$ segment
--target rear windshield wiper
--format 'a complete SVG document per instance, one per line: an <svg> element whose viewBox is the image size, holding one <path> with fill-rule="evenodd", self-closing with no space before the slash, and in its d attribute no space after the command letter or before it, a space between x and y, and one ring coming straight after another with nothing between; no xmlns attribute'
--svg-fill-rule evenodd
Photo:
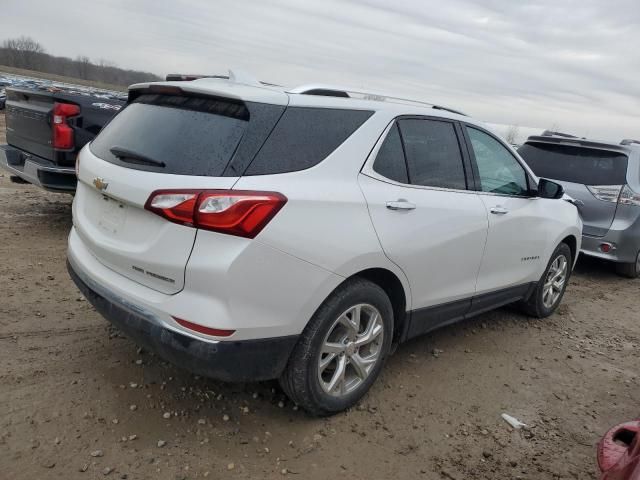
<svg viewBox="0 0 640 480"><path fill-rule="evenodd" d="M123 147L115 146L110 149L110 151L113 155L124 162L131 163L146 165L150 165L160 167L165 167L166 165L164 162L152 159L142 154L135 152Z"/></svg>

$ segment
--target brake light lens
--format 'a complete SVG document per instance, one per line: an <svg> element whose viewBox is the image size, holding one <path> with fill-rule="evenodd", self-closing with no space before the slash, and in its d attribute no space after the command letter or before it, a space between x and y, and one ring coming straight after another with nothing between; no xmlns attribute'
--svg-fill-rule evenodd
<svg viewBox="0 0 640 480"><path fill-rule="evenodd" d="M598 186L587 186L590 192L598 199L603 201L615 203L617 202L623 187L622 185L600 185Z"/></svg>
<svg viewBox="0 0 640 480"><path fill-rule="evenodd" d="M152 193L145 205L146 209L172 222L197 228L248 238L254 238L269 222L287 202L287 198L282 194L275 192L270 192L219 190L160 190Z"/></svg>
<svg viewBox="0 0 640 480"><path fill-rule="evenodd" d="M198 324L193 323L186 320L175 317L172 317L177 323L186 328L193 331L204 334L213 336L222 337L227 337L232 335L236 330L227 330L208 327Z"/></svg>
<svg viewBox="0 0 640 480"><path fill-rule="evenodd" d="M619 204L628 205L640 206L640 194L636 193L626 184L622 189L619 198Z"/></svg>
<svg viewBox="0 0 640 480"><path fill-rule="evenodd" d="M52 130L52 144L54 148L67 150L75 147L74 130L68 123L68 119L80 115L80 107L74 104L54 102Z"/></svg>

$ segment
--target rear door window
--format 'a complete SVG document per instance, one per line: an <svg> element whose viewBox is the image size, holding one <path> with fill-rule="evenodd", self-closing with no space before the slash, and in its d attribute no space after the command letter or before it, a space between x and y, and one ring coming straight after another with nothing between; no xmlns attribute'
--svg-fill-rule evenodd
<svg viewBox="0 0 640 480"><path fill-rule="evenodd" d="M539 143L527 143L519 148L518 152L531 168L537 176L552 179L588 185L622 185L626 183L626 176L628 159L626 155L617 152L574 146Z"/></svg>
<svg viewBox="0 0 640 480"><path fill-rule="evenodd" d="M246 171L244 175L260 175L284 173L303 170L315 166L327 157L358 129L374 112L368 111L303 107L288 107L251 164Z"/></svg>
<svg viewBox="0 0 640 480"><path fill-rule="evenodd" d="M400 119L398 123L405 150L409 180L411 184L452 189L467 189L462 155L454 123L445 121L426 119L411 119Z"/></svg>
<svg viewBox="0 0 640 480"><path fill-rule="evenodd" d="M236 151L249 123L249 111L245 105L221 99L213 99L149 94L140 96L116 116L92 142L91 149L94 154L107 161L131 168L183 175L220 176ZM119 156L113 152L132 152L132 157Z"/></svg>

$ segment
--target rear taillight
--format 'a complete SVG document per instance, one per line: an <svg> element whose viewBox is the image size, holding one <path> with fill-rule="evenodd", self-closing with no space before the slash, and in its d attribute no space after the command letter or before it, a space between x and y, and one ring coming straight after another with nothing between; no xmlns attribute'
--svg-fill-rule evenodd
<svg viewBox="0 0 640 480"><path fill-rule="evenodd" d="M286 197L279 193L270 192L220 190L160 190L152 193L145 205L145 209L157 214L175 223L202 229L249 238L254 238L269 222L284 205L287 201Z"/></svg>
<svg viewBox="0 0 640 480"><path fill-rule="evenodd" d="M622 189L622 185L601 185L599 186L586 186L589 190L597 199L608 202L617 203Z"/></svg>
<svg viewBox="0 0 640 480"><path fill-rule="evenodd" d="M52 144L55 149L71 149L75 147L74 134L73 128L68 123L68 119L80 115L80 106L73 104L55 102L53 112L52 137Z"/></svg>
<svg viewBox="0 0 640 480"><path fill-rule="evenodd" d="M622 189L619 197L618 204L629 205L640 206L640 194L635 192L626 184Z"/></svg>

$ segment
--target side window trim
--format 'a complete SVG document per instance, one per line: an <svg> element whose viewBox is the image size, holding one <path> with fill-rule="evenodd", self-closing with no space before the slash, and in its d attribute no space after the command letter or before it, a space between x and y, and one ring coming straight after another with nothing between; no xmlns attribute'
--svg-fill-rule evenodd
<svg viewBox="0 0 640 480"><path fill-rule="evenodd" d="M470 193L477 193L477 182L474 169L474 160L467 137L465 126L457 120L442 117L410 114L395 116L385 128L376 142L362 168L361 173L375 179L388 183L409 188ZM467 188L463 190L431 186L427 186L401 183L383 176L373 169L373 165L382 146L394 126L397 128L400 136L405 164L409 181L411 181L406 155L406 151L402 134L397 122L404 119L411 119L430 120L446 122L453 124L461 154L463 162L463 169Z"/></svg>
<svg viewBox="0 0 640 480"><path fill-rule="evenodd" d="M401 147L402 149L404 162L407 175L408 185L412 185L411 173L409 167L407 159L404 137L402 131L398 122L400 117L396 117L392 122L392 126L387 133L387 136L393 128L397 129L400 139ZM385 138L386 140L386 135Z"/></svg>
<svg viewBox="0 0 640 480"><path fill-rule="evenodd" d="M529 171L516 156L514 156L504 142L494 134L479 126L464 122L462 125L463 134L468 152L472 169L474 186L476 192L485 195L501 196L505 197L522 198L530 198L534 196L531 193L533 189L531 183L532 179ZM479 172L475 155L468 132L469 127L484 133L495 140L507 150L507 151L516 162L524 171L528 189L530 194L525 197L523 196L500 193L488 192L482 191Z"/></svg>
<svg viewBox="0 0 640 480"><path fill-rule="evenodd" d="M466 124L456 121L455 123L456 127L456 131L459 137L460 147L463 154L463 163L467 185L467 190L472 191L476 191L480 188L479 181L479 176L477 172L477 167L475 163L475 157L471 145L470 140L467 135Z"/></svg>

